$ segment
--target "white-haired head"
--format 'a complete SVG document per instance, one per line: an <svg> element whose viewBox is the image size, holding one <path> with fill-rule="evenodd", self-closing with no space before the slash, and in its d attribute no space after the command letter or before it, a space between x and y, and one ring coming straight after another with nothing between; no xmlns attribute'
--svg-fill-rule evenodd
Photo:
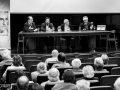
<svg viewBox="0 0 120 90"><path fill-rule="evenodd" d="M114 84L114 86L115 90L120 90L120 77L118 78L117 79Z"/></svg>
<svg viewBox="0 0 120 90"><path fill-rule="evenodd" d="M102 54L101 57L104 63L104 64L108 64L109 58L107 55L108 54Z"/></svg>
<svg viewBox="0 0 120 90"><path fill-rule="evenodd" d="M104 63L101 57L98 57L94 59L94 65L96 70L102 70L104 65Z"/></svg>
<svg viewBox="0 0 120 90"><path fill-rule="evenodd" d="M54 49L52 52L52 56L54 57L58 57L59 52L57 51L59 50Z"/></svg>
<svg viewBox="0 0 120 90"><path fill-rule="evenodd" d="M56 68L51 68L49 71L48 76L48 78L51 82L55 82L59 80L59 76L60 74L58 69Z"/></svg>
<svg viewBox="0 0 120 90"><path fill-rule="evenodd" d="M77 58L76 58L72 60L71 64L73 68L79 68L81 65L81 60Z"/></svg>
<svg viewBox="0 0 120 90"><path fill-rule="evenodd" d="M84 66L82 70L82 72L84 76L85 77L90 78L94 77L94 70L92 66L88 65L86 66Z"/></svg>
<svg viewBox="0 0 120 90"><path fill-rule="evenodd" d="M64 19L64 24L69 25L69 20L68 19Z"/></svg>
<svg viewBox="0 0 120 90"><path fill-rule="evenodd" d="M1 55L3 59L11 59L11 52L7 49L3 49L5 50L1 51Z"/></svg>
<svg viewBox="0 0 120 90"><path fill-rule="evenodd" d="M83 80L80 80L76 82L76 87L77 85L78 90L90 90L90 82L86 80L82 79Z"/></svg>
<svg viewBox="0 0 120 90"><path fill-rule="evenodd" d="M41 63L38 63L37 67L37 71L41 74L48 72L47 71L47 67L45 63L43 62L39 62Z"/></svg>

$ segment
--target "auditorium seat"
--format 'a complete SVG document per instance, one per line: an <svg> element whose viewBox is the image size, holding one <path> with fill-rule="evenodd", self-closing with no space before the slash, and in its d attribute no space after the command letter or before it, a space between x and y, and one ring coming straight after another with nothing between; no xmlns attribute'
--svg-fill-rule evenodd
<svg viewBox="0 0 120 90"><path fill-rule="evenodd" d="M48 79L48 75L44 74L40 75L37 77L37 83L40 84L43 82L47 81Z"/></svg>
<svg viewBox="0 0 120 90"><path fill-rule="evenodd" d="M89 53L87 54L81 54L75 57L80 58L81 58L85 61L83 62L86 62L88 58L92 58L93 56L93 55Z"/></svg>
<svg viewBox="0 0 120 90"><path fill-rule="evenodd" d="M25 62L25 66L26 70L30 71L30 66L35 65L36 65L40 62L42 61L39 60L28 60Z"/></svg>
<svg viewBox="0 0 120 90"><path fill-rule="evenodd" d="M94 58L89 58L88 57L87 62L94 63Z"/></svg>
<svg viewBox="0 0 120 90"><path fill-rule="evenodd" d="M37 70L37 65L31 65L30 68L30 72L33 72Z"/></svg>
<svg viewBox="0 0 120 90"><path fill-rule="evenodd" d="M103 69L107 69L107 71L111 72L111 69L118 66L117 64L107 64L105 65L104 65Z"/></svg>
<svg viewBox="0 0 120 90"><path fill-rule="evenodd" d="M30 72L25 72L27 77L28 77L29 81L32 81L31 74Z"/></svg>
<svg viewBox="0 0 120 90"><path fill-rule="evenodd" d="M71 58L75 58L75 55L72 53L68 54L65 54L66 58L66 60L70 59Z"/></svg>
<svg viewBox="0 0 120 90"><path fill-rule="evenodd" d="M51 55L45 55L41 56L42 63L43 62L45 62L47 58L51 58L53 56Z"/></svg>
<svg viewBox="0 0 120 90"><path fill-rule="evenodd" d="M53 64L59 63L56 61L50 61L47 66L47 70L52 69L50 68L54 65Z"/></svg>
<svg viewBox="0 0 120 90"><path fill-rule="evenodd" d="M68 69L72 69L72 66L68 67L55 67L59 70L60 74L60 79L62 79L62 76L64 72L64 70Z"/></svg>
<svg viewBox="0 0 120 90"><path fill-rule="evenodd" d="M11 72L9 75L9 80L7 81L11 84L12 83L16 83L16 79L15 81L16 77L15 72Z"/></svg>
<svg viewBox="0 0 120 90"><path fill-rule="evenodd" d="M120 53L116 53L115 52L114 57L120 57Z"/></svg>
<svg viewBox="0 0 120 90"><path fill-rule="evenodd" d="M120 75L120 67L115 67L111 69L111 75Z"/></svg>
<svg viewBox="0 0 120 90"><path fill-rule="evenodd" d="M22 62L25 66L25 62L28 60L38 60L37 56L31 56L33 55L29 56L26 56L22 57Z"/></svg>
<svg viewBox="0 0 120 90"><path fill-rule="evenodd" d="M109 62L107 63L112 64L118 64L116 65L120 66L120 57L109 57Z"/></svg>
<svg viewBox="0 0 120 90"><path fill-rule="evenodd" d="M113 85L117 78L120 77L120 75L104 75L106 76L102 76L100 80L100 85L105 86L109 86L113 87Z"/></svg>
<svg viewBox="0 0 120 90"><path fill-rule="evenodd" d="M94 73L96 74L93 76L98 77L99 77L99 80L102 76L106 75L110 75L110 72L108 71L95 71Z"/></svg>
<svg viewBox="0 0 120 90"><path fill-rule="evenodd" d="M111 86L92 86L94 87L90 87L90 90L113 90Z"/></svg>

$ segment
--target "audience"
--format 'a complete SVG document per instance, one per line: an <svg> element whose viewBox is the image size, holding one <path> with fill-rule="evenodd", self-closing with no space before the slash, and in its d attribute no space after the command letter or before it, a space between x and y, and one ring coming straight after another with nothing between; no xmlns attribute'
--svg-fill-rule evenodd
<svg viewBox="0 0 120 90"><path fill-rule="evenodd" d="M23 66L22 62L22 58L18 55L15 55L13 58L13 63L10 67L9 65L3 75L3 79L7 79L6 78L7 71L11 71L12 69L12 71L16 70L14 71L19 70L25 70L27 69Z"/></svg>
<svg viewBox="0 0 120 90"><path fill-rule="evenodd" d="M81 60L77 58L73 60L72 60L71 64L73 68L72 71L75 72L81 72L82 70L80 68L81 64Z"/></svg>
<svg viewBox="0 0 120 90"><path fill-rule="evenodd" d="M103 58L98 57L94 59L94 64L96 72L97 71L108 71L105 69L103 69L104 65L104 63L102 59Z"/></svg>
<svg viewBox="0 0 120 90"><path fill-rule="evenodd" d="M53 65L53 67L69 67L71 65L68 63L66 63L66 59L65 61L66 57L64 53L59 53L58 58L58 63Z"/></svg>
<svg viewBox="0 0 120 90"><path fill-rule="evenodd" d="M41 63L38 63L37 67L37 71L32 72L31 75L33 81L36 82L37 76L41 74L48 74L47 67L45 63L43 62L39 62Z"/></svg>
<svg viewBox="0 0 120 90"><path fill-rule="evenodd" d="M64 74L63 72L63 78L64 82L59 83L55 85L52 89L53 90L77 90L77 88L75 84L74 85L75 79L75 77L72 71L68 70L65 70Z"/></svg>
<svg viewBox="0 0 120 90"><path fill-rule="evenodd" d="M58 55L59 53L55 48L52 52L52 58L50 58L46 59L45 63L47 64L52 61L58 61Z"/></svg>
<svg viewBox="0 0 120 90"><path fill-rule="evenodd" d="M91 80L98 80L98 78L96 77L94 77L94 70L92 66L88 65L86 66L84 66L82 70L82 72L84 77L80 79Z"/></svg>
<svg viewBox="0 0 120 90"><path fill-rule="evenodd" d="M114 90L120 90L120 77L118 78L117 79L114 84Z"/></svg>
<svg viewBox="0 0 120 90"><path fill-rule="evenodd" d="M55 83L60 82L59 76L60 74L57 68L51 68L49 71L48 75L48 79L50 80L47 81L42 83L41 86L44 87L46 86L44 85L51 83Z"/></svg>
<svg viewBox="0 0 120 90"><path fill-rule="evenodd" d="M78 90L90 90L90 82L86 80L82 79L83 80L80 80L76 82L76 87L77 85Z"/></svg>
<svg viewBox="0 0 120 90"><path fill-rule="evenodd" d="M13 59L11 57L11 52L7 49L3 49L5 50L1 51L1 53L0 53L2 57L3 61L0 62L0 66L7 65L11 65L13 61Z"/></svg>
<svg viewBox="0 0 120 90"><path fill-rule="evenodd" d="M107 54L102 54L101 57L104 63L104 65L108 64L109 60L109 56L108 58Z"/></svg>

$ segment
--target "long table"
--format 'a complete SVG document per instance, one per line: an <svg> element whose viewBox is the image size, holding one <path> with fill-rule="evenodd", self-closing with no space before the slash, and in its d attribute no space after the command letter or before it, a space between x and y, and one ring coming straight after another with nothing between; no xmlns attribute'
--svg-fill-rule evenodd
<svg viewBox="0 0 120 90"><path fill-rule="evenodd" d="M87 30L89 31L78 31L64 32L28 32L18 33L23 35L23 42L24 40L24 38L27 37L47 37L51 36L55 37L56 36L61 36L59 37L64 36L91 36L102 35L106 35L108 40L109 36L110 33L111 35L111 31L91 31ZM106 40L106 52L108 49L108 43ZM23 43L23 55L24 53L24 42Z"/></svg>

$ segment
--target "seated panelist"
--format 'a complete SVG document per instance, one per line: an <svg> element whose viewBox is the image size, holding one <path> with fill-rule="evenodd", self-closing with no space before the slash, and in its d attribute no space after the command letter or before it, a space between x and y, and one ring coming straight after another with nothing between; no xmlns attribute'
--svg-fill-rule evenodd
<svg viewBox="0 0 120 90"><path fill-rule="evenodd" d="M52 23L51 24L50 19L51 18L47 17L45 18L45 22L41 24L41 31L46 32L53 32L54 31L54 27ZM53 46L54 38L52 37L44 37L44 40L45 46L48 46L46 47L51 46L53 49L54 44Z"/></svg>
<svg viewBox="0 0 120 90"><path fill-rule="evenodd" d="M50 18L48 17L46 17L45 20L44 24L43 22L41 26L41 31L47 32L51 32L54 31L54 27L52 23L50 22Z"/></svg>
<svg viewBox="0 0 120 90"><path fill-rule="evenodd" d="M72 27L68 19L64 19L63 24L61 24L61 31L66 32L70 32L72 29ZM71 36L65 36L62 38L65 38L67 42L67 50L69 50L71 38Z"/></svg>
<svg viewBox="0 0 120 90"><path fill-rule="evenodd" d="M33 17L32 16L28 16L27 19L27 21L24 25L23 31L26 32L35 32L39 30L37 29L36 28L35 23L33 21ZM29 38L25 38L27 48L29 52L31 52L35 51L36 47L36 38L30 37Z"/></svg>
<svg viewBox="0 0 120 90"><path fill-rule="evenodd" d="M92 52L95 52L96 42L95 36L92 36L88 37L81 37L82 39L81 43L82 41L82 48L86 49L84 48L89 47ZM83 18L83 24L82 22L79 26L79 30L81 31L94 30L95 28L94 24L92 23L94 22L88 22L88 18L89 17L85 16ZM88 42L88 40L89 40L89 41ZM90 46L87 46L88 45Z"/></svg>

